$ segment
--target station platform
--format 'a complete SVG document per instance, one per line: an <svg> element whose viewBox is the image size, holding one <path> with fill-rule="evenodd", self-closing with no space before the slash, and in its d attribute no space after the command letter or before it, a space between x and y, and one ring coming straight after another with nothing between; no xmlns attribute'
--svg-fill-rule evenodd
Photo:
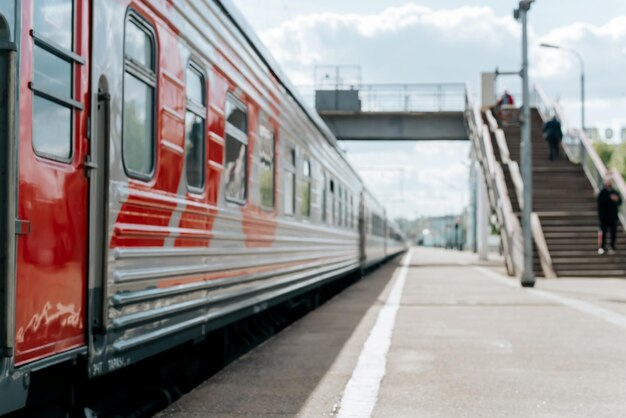
<svg viewBox="0 0 626 418"><path fill-rule="evenodd" d="M506 277L500 263L480 263L474 254L434 249L413 248L409 253L388 263L226 368L158 415L159 418L321 416L433 417L468 416L546 417L559 416L626 416L626 281L615 279L570 279L540 280L534 289L522 289L515 279Z"/></svg>

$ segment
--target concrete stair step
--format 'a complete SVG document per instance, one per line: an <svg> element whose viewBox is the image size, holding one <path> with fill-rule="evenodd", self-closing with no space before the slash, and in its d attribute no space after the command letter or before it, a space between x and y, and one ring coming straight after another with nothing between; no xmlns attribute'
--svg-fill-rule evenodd
<svg viewBox="0 0 626 418"><path fill-rule="evenodd" d="M558 270L557 275L562 278L563 277L578 277L601 278L626 278L626 270L619 269L615 270L572 270L563 270Z"/></svg>
<svg viewBox="0 0 626 418"><path fill-rule="evenodd" d="M597 253L597 249L595 248L591 250L574 249L570 250L554 250L550 251L550 254L553 259L567 258L574 257L601 257L611 262L621 262L626 260L626 255L622 253L621 254L609 255L605 253L604 255L600 256Z"/></svg>

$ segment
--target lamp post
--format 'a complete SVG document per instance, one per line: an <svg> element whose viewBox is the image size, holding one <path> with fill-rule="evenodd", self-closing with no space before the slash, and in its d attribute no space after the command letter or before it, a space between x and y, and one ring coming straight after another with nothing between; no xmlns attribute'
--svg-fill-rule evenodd
<svg viewBox="0 0 626 418"><path fill-rule="evenodd" d="M570 48L552 44L545 43L541 43L539 47L548 48L561 50L567 52L575 56L578 60L580 65L580 69L581 73L580 78L581 104L581 126L583 131L585 131L585 79L584 62L582 57L580 53L575 50Z"/></svg>
<svg viewBox="0 0 626 418"><path fill-rule="evenodd" d="M521 280L522 287L533 287L535 283L535 279L533 269L533 251L531 225L532 201L532 153L531 130L530 101L530 97L528 73L528 38L527 15L534 0L523 0L519 2L519 7L514 12L514 16L516 20L520 20L522 25L522 70L521 70L523 89L522 135L521 151L522 149L522 160L523 198L522 217L524 265Z"/></svg>

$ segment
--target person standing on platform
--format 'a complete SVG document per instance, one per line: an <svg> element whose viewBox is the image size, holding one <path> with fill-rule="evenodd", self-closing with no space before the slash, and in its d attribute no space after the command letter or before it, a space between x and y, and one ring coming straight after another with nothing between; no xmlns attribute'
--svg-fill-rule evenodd
<svg viewBox="0 0 626 418"><path fill-rule="evenodd" d="M610 232L611 238L610 247L607 252L611 255L615 253L616 237L616 232L618 217L618 207L622 204L622 199L618 192L614 190L611 178L607 177L604 182L604 186L598 195L597 199L598 205L598 216L600 225L601 233L600 245L598 251L600 255L604 254L606 249L606 244L607 232Z"/></svg>
<svg viewBox="0 0 626 418"><path fill-rule="evenodd" d="M559 158L559 150L563 135L560 122L556 116L555 116L543 125L543 137L549 144L549 160L554 160Z"/></svg>

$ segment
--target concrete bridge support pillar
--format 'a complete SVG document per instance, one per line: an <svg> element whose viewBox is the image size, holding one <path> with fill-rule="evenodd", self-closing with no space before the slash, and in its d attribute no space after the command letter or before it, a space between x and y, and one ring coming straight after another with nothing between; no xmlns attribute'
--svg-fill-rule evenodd
<svg viewBox="0 0 626 418"><path fill-rule="evenodd" d="M489 220L490 210L484 176L482 170L478 169L477 172L477 184L476 205L477 209L476 218L477 248L480 260L487 260L489 251L489 233L490 235Z"/></svg>

